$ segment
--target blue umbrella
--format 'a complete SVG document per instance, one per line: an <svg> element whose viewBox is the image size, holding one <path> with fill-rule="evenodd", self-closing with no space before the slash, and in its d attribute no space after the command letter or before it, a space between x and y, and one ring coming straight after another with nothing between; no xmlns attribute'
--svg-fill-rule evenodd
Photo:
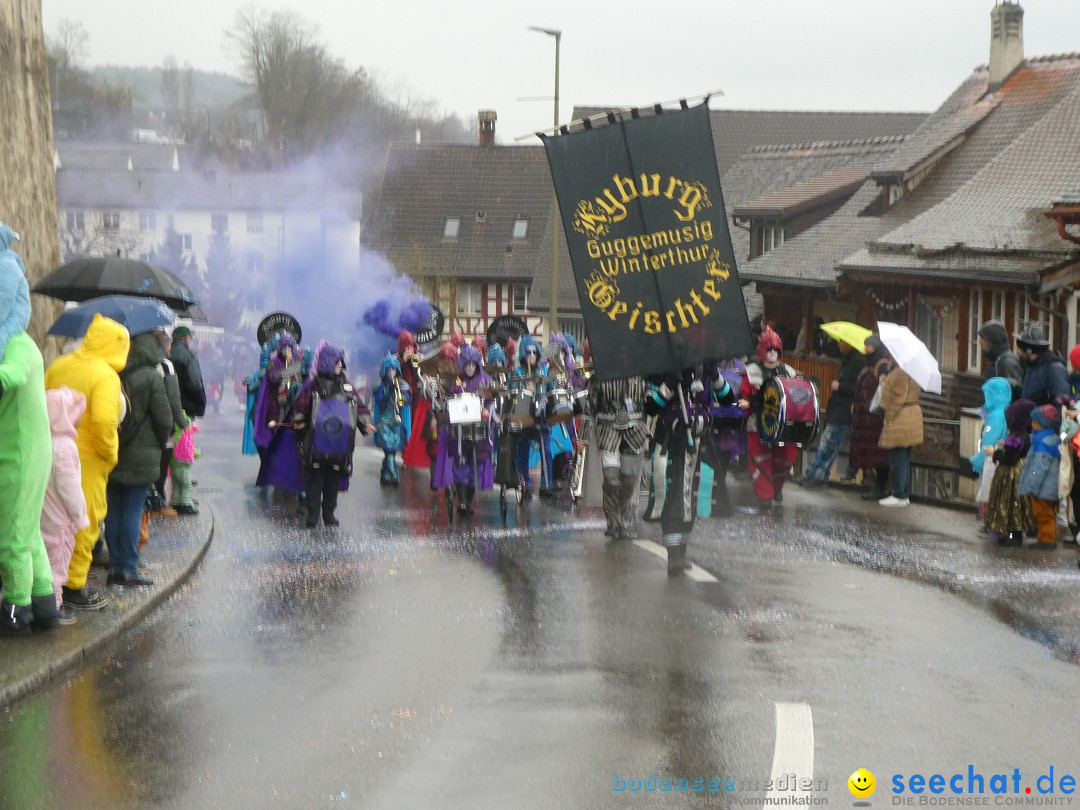
<svg viewBox="0 0 1080 810"><path fill-rule="evenodd" d="M172 325L176 318L175 313L167 306L156 299L132 296L111 295L92 299L64 312L48 331L48 335L78 339L84 336L95 314L100 314L126 326L132 336Z"/></svg>

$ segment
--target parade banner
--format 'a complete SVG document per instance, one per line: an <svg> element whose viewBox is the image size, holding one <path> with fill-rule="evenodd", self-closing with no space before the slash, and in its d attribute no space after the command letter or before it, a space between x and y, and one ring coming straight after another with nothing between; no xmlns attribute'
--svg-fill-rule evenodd
<svg viewBox="0 0 1080 810"><path fill-rule="evenodd" d="M612 123L566 134L542 135L556 191L597 377L602 380L681 370L709 359L745 355L754 349L731 242L715 158L707 103L639 118L636 111L614 114Z"/></svg>

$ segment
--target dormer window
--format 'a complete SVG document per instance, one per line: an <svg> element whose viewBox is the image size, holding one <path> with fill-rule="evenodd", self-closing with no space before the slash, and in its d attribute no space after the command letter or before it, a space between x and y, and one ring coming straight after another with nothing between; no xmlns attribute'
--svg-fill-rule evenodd
<svg viewBox="0 0 1080 810"><path fill-rule="evenodd" d="M457 239L460 227L460 218L450 217L445 219L443 237L447 239Z"/></svg>
<svg viewBox="0 0 1080 810"><path fill-rule="evenodd" d="M527 238L528 232L529 220L526 218L518 218L514 220L512 230L512 239L523 239Z"/></svg>

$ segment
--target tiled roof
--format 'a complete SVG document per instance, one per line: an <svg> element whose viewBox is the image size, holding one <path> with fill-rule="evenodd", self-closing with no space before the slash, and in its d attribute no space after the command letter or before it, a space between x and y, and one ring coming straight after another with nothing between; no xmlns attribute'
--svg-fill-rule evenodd
<svg viewBox="0 0 1080 810"><path fill-rule="evenodd" d="M78 169L103 169L126 170L130 161L133 169L172 170L174 155L178 155L181 167L187 166L187 155L184 146L163 145L129 142L98 142L64 139L57 139L54 144L63 168Z"/></svg>
<svg viewBox="0 0 1080 810"><path fill-rule="evenodd" d="M985 271L996 277L1008 277L1010 264L1017 280L1028 279L1029 262L1018 257L1043 253L1043 267L1053 266L1069 253L1069 245L1058 238L1055 223L1041 215L1053 203L1080 186L1080 162L1076 158L1080 144L1080 57L1031 59L996 92L994 109L967 135L963 143L939 163L922 184L881 217L881 232L870 240L869 250L841 262L840 269L916 272L962 276ZM991 261L993 254L1005 259L1000 265ZM975 74L985 82L985 72ZM980 104L971 93L972 104Z"/></svg>
<svg viewBox="0 0 1080 810"><path fill-rule="evenodd" d="M787 218L798 212L849 194L861 186L868 176L868 169L864 166L850 166L831 170L806 181L767 194L733 208L735 217L766 217Z"/></svg>
<svg viewBox="0 0 1080 810"><path fill-rule="evenodd" d="M265 172L223 172L95 169L61 168L57 173L57 200L60 209L107 209L278 211L338 211L355 215L360 207L357 196L305 175Z"/></svg>
<svg viewBox="0 0 1080 810"><path fill-rule="evenodd" d="M1061 197L1053 201L1053 205L1058 206L1076 206L1080 205L1080 188L1064 193Z"/></svg>
<svg viewBox="0 0 1080 810"><path fill-rule="evenodd" d="M879 112L795 111L712 109L710 117L719 174L722 178L747 151L765 144L782 144L858 140L888 136L906 135L918 127L927 117L926 113ZM612 107L582 106L574 108L574 120L604 113Z"/></svg>
<svg viewBox="0 0 1080 810"><path fill-rule="evenodd" d="M553 187L543 146L412 145L398 144L391 146L369 238L373 247L410 266L422 265L429 274L469 279L498 277L530 280L549 267L550 241L549 224ZM451 217L461 220L457 238L443 238L445 221ZM528 219L527 238L511 238L515 219ZM563 242L559 259L569 262Z"/></svg>

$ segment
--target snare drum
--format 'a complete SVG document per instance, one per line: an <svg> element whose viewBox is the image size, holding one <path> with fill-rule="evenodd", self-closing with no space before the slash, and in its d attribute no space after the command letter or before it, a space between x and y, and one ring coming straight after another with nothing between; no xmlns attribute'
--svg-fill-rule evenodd
<svg viewBox="0 0 1080 810"><path fill-rule="evenodd" d="M490 437L489 432L490 420L484 419L479 422L471 423L463 423L455 426L455 431L460 428L462 442L479 442L488 441Z"/></svg>
<svg viewBox="0 0 1080 810"><path fill-rule="evenodd" d="M517 432L535 425L535 399L531 390L523 389L515 392L513 399L510 404L508 420L511 432Z"/></svg>
<svg viewBox="0 0 1080 810"><path fill-rule="evenodd" d="M546 396L546 407L547 423L552 424L559 424L571 420L574 415L574 407L570 391L563 389L552 389Z"/></svg>
<svg viewBox="0 0 1080 810"><path fill-rule="evenodd" d="M817 391L813 383L802 377L777 377L766 379L761 388L761 404L757 419L759 435L763 442L772 445L794 444L801 447L810 443L816 434L820 424L820 414Z"/></svg>

